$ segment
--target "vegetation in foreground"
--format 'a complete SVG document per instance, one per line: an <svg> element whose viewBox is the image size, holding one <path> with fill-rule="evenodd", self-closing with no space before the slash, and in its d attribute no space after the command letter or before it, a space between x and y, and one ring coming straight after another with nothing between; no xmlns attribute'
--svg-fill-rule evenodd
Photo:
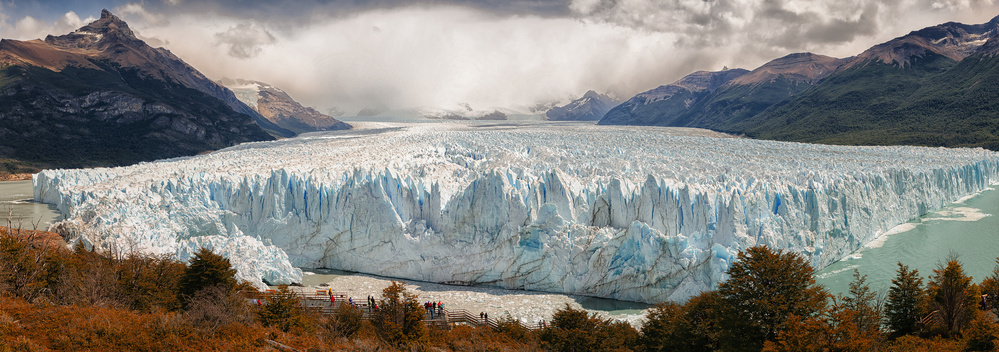
<svg viewBox="0 0 999 352"><path fill-rule="evenodd" d="M834 297L814 281L813 270L799 254L753 246L740 254L728 272L731 278L716 290L703 293L682 304L671 302L655 305L640 329L569 307L559 309L544 328L531 331L507 316L494 327L455 326L445 331L421 323L425 314L418 298L398 282L383 290L378 310L369 321L358 310L342 304L329 317L303 311L295 294L286 287L266 297L262 305L251 304L238 292L249 287L233 279L234 271L227 260L203 248L188 264L165 257L152 257L123 253L94 253L79 247L71 251L44 241L0 231L0 351L91 350L289 350L312 351L430 350L441 351L995 351L999 329L995 322L999 302L982 297L999 297L999 267L978 285L966 275L956 257L949 258L925 278L901 264L889 292L872 292L858 272L848 294Z"/></svg>

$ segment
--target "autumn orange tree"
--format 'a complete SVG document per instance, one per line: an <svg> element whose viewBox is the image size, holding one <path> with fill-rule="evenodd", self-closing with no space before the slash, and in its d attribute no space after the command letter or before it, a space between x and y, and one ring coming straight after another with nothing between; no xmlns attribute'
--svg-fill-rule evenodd
<svg viewBox="0 0 999 352"><path fill-rule="evenodd" d="M650 310L641 328L640 346L645 351L714 351L718 349L719 322L722 301L717 291L706 291L690 299L684 304L669 302L658 304Z"/></svg>
<svg viewBox="0 0 999 352"><path fill-rule="evenodd" d="M981 293L987 295L985 299L985 308L989 310L995 315L999 316L999 258L996 258L996 265L991 274L980 283Z"/></svg>
<svg viewBox="0 0 999 352"><path fill-rule="evenodd" d="M635 329L626 323L609 319L602 319L594 313L590 313L581 309L575 309L567 304L554 313L548 326L539 332L539 339L544 349L552 351L574 352L579 351L629 351L638 348L639 333Z"/></svg>
<svg viewBox="0 0 999 352"><path fill-rule="evenodd" d="M382 298L378 303L378 309L374 312L373 322L377 329L380 337L390 344L399 345L415 343L426 334L426 328L423 322L425 315L425 310L418 300L418 296L406 290L405 283L392 280L391 285L383 289Z"/></svg>
<svg viewBox="0 0 999 352"><path fill-rule="evenodd" d="M880 328L880 304L876 294L870 289L866 282L866 276L856 271L847 296L840 295L832 301L831 306L819 314L801 319L792 315L786 321L785 327L779 331L776 341L765 341L764 351L768 352L839 351L867 351L878 350L883 339Z"/></svg>
<svg viewBox="0 0 999 352"><path fill-rule="evenodd" d="M945 327L944 334L949 335L959 334L965 325L969 323L976 313L978 295L977 287L973 287L972 278L965 274L961 264L953 254L948 259L946 266L940 263L929 280L928 291L934 320Z"/></svg>
<svg viewBox="0 0 999 352"><path fill-rule="evenodd" d="M790 319L805 319L819 315L825 306L828 294L822 286L815 283L814 270L801 255L783 250L775 251L765 246L755 246L740 252L737 259L728 271L730 278L719 285L718 292L721 298L725 312L721 314L720 344L722 349L732 351L760 351L765 341L775 341Z"/></svg>

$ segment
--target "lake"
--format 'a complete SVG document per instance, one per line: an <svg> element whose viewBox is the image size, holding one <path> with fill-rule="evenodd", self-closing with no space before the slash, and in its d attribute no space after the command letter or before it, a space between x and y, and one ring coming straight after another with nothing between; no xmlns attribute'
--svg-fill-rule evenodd
<svg viewBox="0 0 999 352"><path fill-rule="evenodd" d="M61 220L62 218L55 206L33 201L33 194L32 181L27 180L23 181L8 181L0 182L0 226L4 226L29 230L46 230L51 223Z"/></svg>
<svg viewBox="0 0 999 352"><path fill-rule="evenodd" d="M855 252L846 258L827 267L817 273L817 281L826 286L834 294L848 291L848 285L853 279L853 270L858 269L862 275L867 275L867 281L873 289L886 292L896 274L898 262L917 270L924 279L953 252L958 255L966 274L971 275L975 282L979 282L991 273L996 264L995 260L999 252L999 190L991 188L892 229L885 236Z"/></svg>

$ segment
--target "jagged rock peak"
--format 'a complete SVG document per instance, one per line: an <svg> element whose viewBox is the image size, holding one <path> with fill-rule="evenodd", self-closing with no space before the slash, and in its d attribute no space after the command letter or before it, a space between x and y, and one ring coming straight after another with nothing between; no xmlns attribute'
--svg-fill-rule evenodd
<svg viewBox="0 0 999 352"><path fill-rule="evenodd" d="M93 49L102 50L109 44L116 42L127 42L138 41L135 35L125 22L107 10L103 9L101 14L101 18L71 33L60 36L54 36L50 35L45 38L45 42L64 49Z"/></svg>
<svg viewBox="0 0 999 352"><path fill-rule="evenodd" d="M104 9L101 14L101 18L94 22L77 30L76 32L87 32L98 33L107 35L111 32L119 32L129 37L134 37L134 33L131 31L126 22L114 15L106 9Z"/></svg>
<svg viewBox="0 0 999 352"><path fill-rule="evenodd" d="M588 90L583 96L583 98L598 99L602 96L598 93L592 90Z"/></svg>
<svg viewBox="0 0 999 352"><path fill-rule="evenodd" d="M840 68L845 69L874 60L889 64L896 64L903 67L909 64L912 57L922 56L927 52L932 52L946 57L956 61L960 61L976 52L991 38L999 32L999 15L986 23L971 25L954 22L949 22L913 31L908 34L874 46L857 56L850 62Z"/></svg>

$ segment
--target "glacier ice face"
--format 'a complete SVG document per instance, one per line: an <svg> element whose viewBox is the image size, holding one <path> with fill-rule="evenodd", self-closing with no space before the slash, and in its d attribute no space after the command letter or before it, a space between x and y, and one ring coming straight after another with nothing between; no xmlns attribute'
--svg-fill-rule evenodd
<svg viewBox="0 0 999 352"><path fill-rule="evenodd" d="M762 244L802 253L818 268L832 263L897 225L988 186L999 177L999 154L983 150L910 147L845 147L726 138L702 130L562 124L422 124L358 124L356 130L313 134L278 141L244 144L209 154L116 168L44 171L34 176L35 198L56 205L67 220L57 225L80 241L102 248L175 254L184 261L201 246L209 246L231 259L243 279L274 284L296 282L302 277L297 267L323 267L443 283L488 284L502 287L587 295L648 302L682 299L715 287L740 249Z"/></svg>

